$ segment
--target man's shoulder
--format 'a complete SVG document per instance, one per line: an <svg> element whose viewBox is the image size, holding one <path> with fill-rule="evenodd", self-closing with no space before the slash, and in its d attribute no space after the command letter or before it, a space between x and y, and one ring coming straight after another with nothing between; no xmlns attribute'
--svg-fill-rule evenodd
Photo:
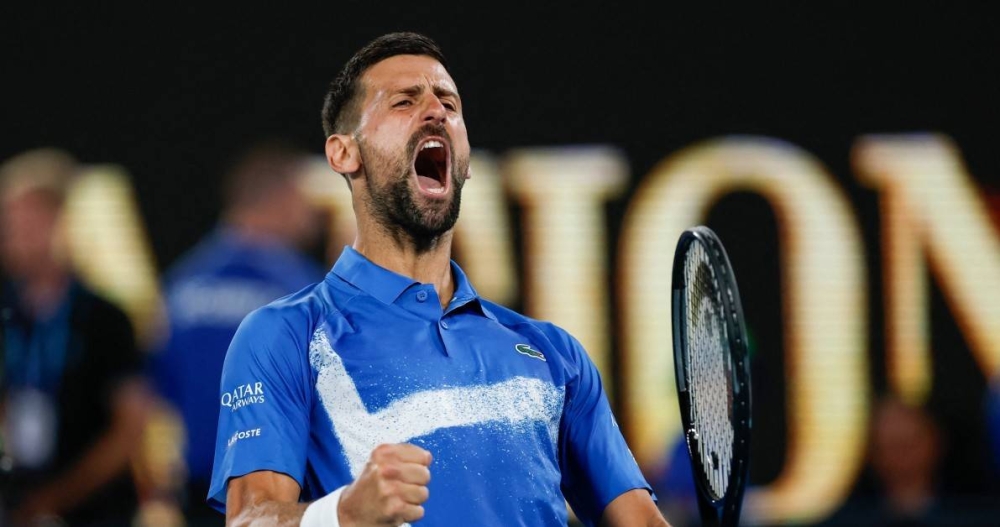
<svg viewBox="0 0 1000 527"><path fill-rule="evenodd" d="M285 333L290 333L304 339L310 338L315 328L344 318L338 307L335 299L338 293L327 281L320 281L307 286L293 293L283 296L252 310L241 322L239 331L245 333L250 332L255 335L261 336Z"/></svg>
<svg viewBox="0 0 1000 527"><path fill-rule="evenodd" d="M316 282L297 291L278 298L252 310L247 316L245 322L252 318L254 323L273 324L279 322L297 322L316 319L335 309L330 303L324 300L323 282Z"/></svg>
<svg viewBox="0 0 1000 527"><path fill-rule="evenodd" d="M485 299L480 298L481 303L485 310L492 314L500 324L516 331L533 331L541 333L548 339L566 343L574 339L566 329L551 321L535 318L510 308Z"/></svg>

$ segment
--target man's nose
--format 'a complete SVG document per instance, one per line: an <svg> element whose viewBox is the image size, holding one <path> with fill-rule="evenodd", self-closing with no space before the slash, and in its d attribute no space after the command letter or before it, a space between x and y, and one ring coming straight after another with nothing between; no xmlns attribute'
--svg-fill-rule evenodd
<svg viewBox="0 0 1000 527"><path fill-rule="evenodd" d="M428 102L425 105L423 116L423 120L426 122L431 122L436 121L443 122L447 116L447 111L441 102L437 97L427 97Z"/></svg>

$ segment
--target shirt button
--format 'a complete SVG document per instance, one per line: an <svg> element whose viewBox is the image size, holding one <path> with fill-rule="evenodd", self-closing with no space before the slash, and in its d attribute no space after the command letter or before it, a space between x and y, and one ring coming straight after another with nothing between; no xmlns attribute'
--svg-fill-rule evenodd
<svg viewBox="0 0 1000 527"><path fill-rule="evenodd" d="M428 293L423 290L421 290L416 293L416 300L419 302L425 302L428 297Z"/></svg>
<svg viewBox="0 0 1000 527"><path fill-rule="evenodd" d="M448 322L443 320L441 321L440 322L440 326L444 329L448 329L449 327Z"/></svg>

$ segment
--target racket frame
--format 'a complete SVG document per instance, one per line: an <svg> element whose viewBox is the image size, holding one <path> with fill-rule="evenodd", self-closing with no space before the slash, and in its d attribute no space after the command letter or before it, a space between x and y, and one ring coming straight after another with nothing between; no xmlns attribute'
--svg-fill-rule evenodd
<svg viewBox="0 0 1000 527"><path fill-rule="evenodd" d="M751 430L751 394L750 371L745 322L736 280L726 250L718 237L708 226L696 226L684 231L678 240L673 263L672 290L672 317L673 345L676 385L684 436L695 482L699 511L704 525L730 527L738 525L748 473ZM733 396L731 422L734 432L731 456L732 464L725 494L716 500L705 479L704 458L700 452L698 437L691 418L692 401L687 379L687 306L685 268L687 254L693 243L701 243L708 255L709 264L720 287L723 307L726 314L724 318L731 357L731 377Z"/></svg>

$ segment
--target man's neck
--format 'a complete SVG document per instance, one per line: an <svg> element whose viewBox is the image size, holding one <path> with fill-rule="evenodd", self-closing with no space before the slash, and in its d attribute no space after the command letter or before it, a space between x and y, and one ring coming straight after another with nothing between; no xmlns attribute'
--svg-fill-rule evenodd
<svg viewBox="0 0 1000 527"><path fill-rule="evenodd" d="M426 284L433 284L443 307L447 306L454 292L454 285L450 262L451 258L452 231L444 233L427 250L420 250L415 242L383 232L376 233L360 230L352 247L372 262L384 268Z"/></svg>

